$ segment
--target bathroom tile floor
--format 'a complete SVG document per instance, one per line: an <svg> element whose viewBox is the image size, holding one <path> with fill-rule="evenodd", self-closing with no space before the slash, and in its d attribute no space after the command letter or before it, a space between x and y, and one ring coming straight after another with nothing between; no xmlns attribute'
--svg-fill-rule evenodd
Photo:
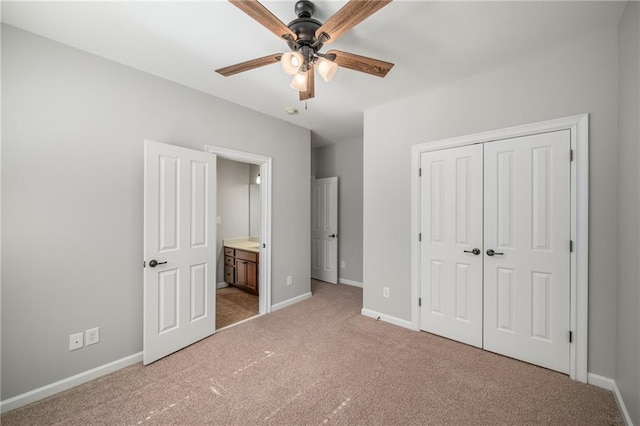
<svg viewBox="0 0 640 426"><path fill-rule="evenodd" d="M216 293L216 330L259 314L259 300L258 296L249 293L232 286L218 289Z"/></svg>

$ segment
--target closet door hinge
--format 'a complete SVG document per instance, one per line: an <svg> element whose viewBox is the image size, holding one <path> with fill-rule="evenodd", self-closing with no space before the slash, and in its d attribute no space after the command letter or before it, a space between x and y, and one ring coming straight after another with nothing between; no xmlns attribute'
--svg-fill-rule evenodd
<svg viewBox="0 0 640 426"><path fill-rule="evenodd" d="M572 148L570 151L570 162L574 161L574 151Z"/></svg>
<svg viewBox="0 0 640 426"><path fill-rule="evenodd" d="M570 252L573 252L573 242L574 241L570 240L569 249L570 247Z"/></svg>
<svg viewBox="0 0 640 426"><path fill-rule="evenodd" d="M421 298L419 298L418 301L418 305L421 306Z"/></svg>
<svg viewBox="0 0 640 426"><path fill-rule="evenodd" d="M571 331L569 331L569 342L572 343L573 341L573 332Z"/></svg>
<svg viewBox="0 0 640 426"><path fill-rule="evenodd" d="M421 237L422 239L421 234L420 232L418 237L419 241L420 243L421 241Z"/></svg>
<svg viewBox="0 0 640 426"><path fill-rule="evenodd" d="M146 261L143 261L143 267L146 267Z"/></svg>
<svg viewBox="0 0 640 426"><path fill-rule="evenodd" d="M420 178L422 176L421 171L423 169L419 168L419 173L418 174Z"/></svg>

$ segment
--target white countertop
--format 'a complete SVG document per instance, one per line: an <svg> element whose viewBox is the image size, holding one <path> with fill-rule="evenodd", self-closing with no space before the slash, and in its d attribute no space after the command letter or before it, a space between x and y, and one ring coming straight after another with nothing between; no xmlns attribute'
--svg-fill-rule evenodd
<svg viewBox="0 0 640 426"><path fill-rule="evenodd" d="M230 240L223 240L223 245L226 247L243 250L252 252L259 253L260 249L260 243L256 241L252 241L248 239L234 239Z"/></svg>

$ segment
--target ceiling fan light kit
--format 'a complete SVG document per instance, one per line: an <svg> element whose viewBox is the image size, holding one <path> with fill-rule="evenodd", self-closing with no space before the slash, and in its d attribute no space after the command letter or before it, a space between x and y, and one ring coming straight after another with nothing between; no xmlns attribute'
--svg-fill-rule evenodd
<svg viewBox="0 0 640 426"><path fill-rule="evenodd" d="M297 0L294 9L298 17L286 25L256 0L228 0L233 4L280 38L286 41L291 51L283 54L275 54L218 69L217 72L225 77L280 61L284 72L293 76L291 87L298 91L300 100L306 100L314 97L314 69L317 68L318 72L325 82L329 82L335 75L339 66L381 77L385 77L394 64L375 59L336 50L331 50L325 54L319 52L323 45L334 41L350 29L392 1L390 0L351 0L323 24L312 17L316 9L310 0Z"/></svg>
<svg viewBox="0 0 640 426"><path fill-rule="evenodd" d="M299 72L294 75L290 85L290 87L301 92L307 90L307 74L302 72Z"/></svg>
<svg viewBox="0 0 640 426"><path fill-rule="evenodd" d="M297 52L287 52L282 55L280 62L283 69L287 74L292 75L296 74L301 68L304 62L304 59L301 53Z"/></svg>
<svg viewBox="0 0 640 426"><path fill-rule="evenodd" d="M318 57L316 61L317 70L325 82L329 82L333 78L337 71L338 65L334 62L329 60L322 57Z"/></svg>

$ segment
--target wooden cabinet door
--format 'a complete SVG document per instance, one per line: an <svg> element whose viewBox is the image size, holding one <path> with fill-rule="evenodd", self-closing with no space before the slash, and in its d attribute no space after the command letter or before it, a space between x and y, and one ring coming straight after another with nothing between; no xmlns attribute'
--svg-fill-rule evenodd
<svg viewBox="0 0 640 426"><path fill-rule="evenodd" d="M256 292L258 291L258 278L259 276L257 264L253 262L249 262L246 264L247 276L246 274L247 280L246 285Z"/></svg>
<svg viewBox="0 0 640 426"><path fill-rule="evenodd" d="M248 269L248 261L244 261L242 260L236 259L236 270L235 283L239 285L247 285Z"/></svg>

